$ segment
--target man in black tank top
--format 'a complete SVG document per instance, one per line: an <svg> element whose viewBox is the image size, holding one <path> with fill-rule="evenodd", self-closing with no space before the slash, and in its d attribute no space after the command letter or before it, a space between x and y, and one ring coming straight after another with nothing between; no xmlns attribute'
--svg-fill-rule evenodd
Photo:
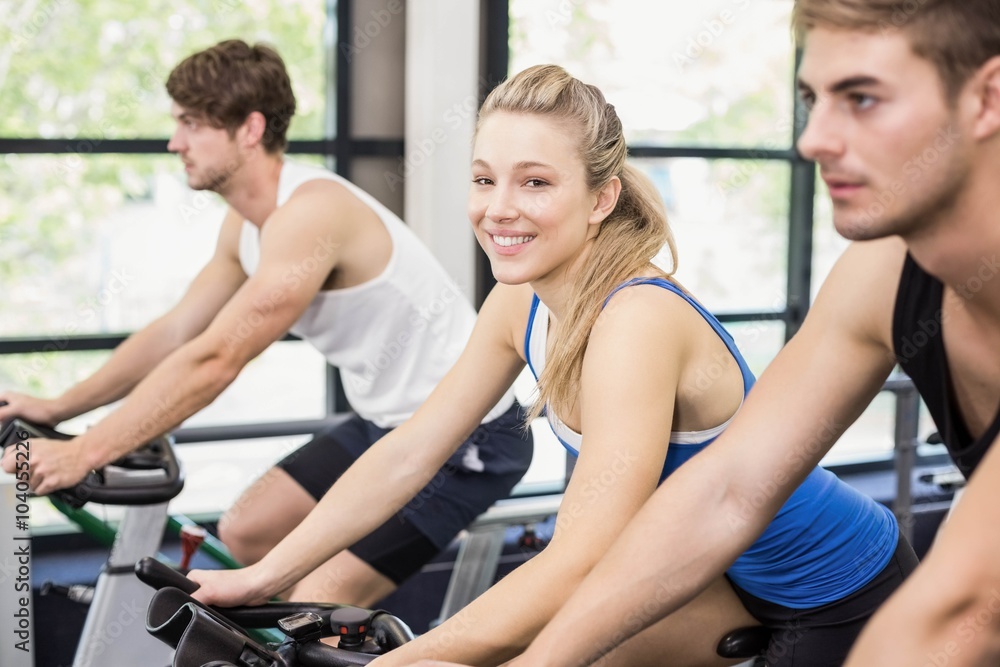
<svg viewBox="0 0 1000 667"><path fill-rule="evenodd" d="M898 290L893 319L892 340L897 359L901 367L911 378L928 408L947 448L955 464L966 478L972 474L990 448L1000 431L1000 411L993 415L985 429L978 429L975 434L967 427L962 413L963 409L952 384L952 372L961 373L962 368L950 368L945 339L942 333L946 324L943 320L946 311L942 309L946 286L940 280L921 268L911 254L907 254ZM964 298L969 298L960 290L954 290ZM988 417L988 412L981 417Z"/></svg>
<svg viewBox="0 0 1000 667"><path fill-rule="evenodd" d="M847 663L851 667L1000 665L1000 448L995 446L1000 426L1000 2L992 0L926 0L904 3L887 0L796 0L793 23L804 50L798 82L810 119L797 145L802 155L817 162L832 199L835 228L854 243L836 263L801 329L765 371L727 432L665 482L518 664L577 665L592 660L606 651L609 621L621 640L679 608L703 582L719 575L757 537L797 485L873 399L897 363L914 379L956 464L970 480L964 496L924 562L865 628ZM622 629L614 620L638 618L643 621ZM566 642L569 637L602 637L602 641Z"/></svg>

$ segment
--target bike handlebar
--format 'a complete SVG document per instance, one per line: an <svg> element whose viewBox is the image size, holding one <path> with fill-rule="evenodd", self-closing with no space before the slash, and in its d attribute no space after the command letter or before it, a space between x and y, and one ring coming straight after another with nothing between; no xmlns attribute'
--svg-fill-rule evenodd
<svg viewBox="0 0 1000 667"><path fill-rule="evenodd" d="M184 484L183 472L174 452L172 438L165 436L151 440L141 447L98 470L91 471L81 482L72 487L56 491L50 494L77 509L88 502L115 505L149 505L167 502L179 494ZM55 429L20 418L14 418L0 425L0 450L12 446L17 447L19 443L30 443L31 438L42 438L56 440L70 440L73 436Z"/></svg>
<svg viewBox="0 0 1000 667"><path fill-rule="evenodd" d="M366 664L375 658L374 654L335 648L317 641L298 643L289 641L275 648L262 646L247 635L243 628L278 628L278 621L297 614L312 612L324 619L319 636L334 636L338 631L331 624L331 615L340 610L362 611L370 616L367 631L379 653L391 650L413 639L413 633L400 619L384 611L361 610L347 605L318 603L272 602L257 606L222 608L207 606L189 597L200 585L156 560L148 557L136 563L136 575L146 584L158 589L149 606L146 625L149 633L176 648L174 667L202 667L209 661L231 661L237 664L259 664L238 662L239 656L247 651L263 667L340 667Z"/></svg>

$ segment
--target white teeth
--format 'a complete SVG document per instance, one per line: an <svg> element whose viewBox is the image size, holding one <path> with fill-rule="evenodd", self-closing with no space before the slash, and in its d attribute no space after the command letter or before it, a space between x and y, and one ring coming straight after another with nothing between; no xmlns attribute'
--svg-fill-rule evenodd
<svg viewBox="0 0 1000 667"><path fill-rule="evenodd" d="M518 237L500 236L492 235L493 241L498 245L508 247L525 243L533 239L533 236L522 236Z"/></svg>

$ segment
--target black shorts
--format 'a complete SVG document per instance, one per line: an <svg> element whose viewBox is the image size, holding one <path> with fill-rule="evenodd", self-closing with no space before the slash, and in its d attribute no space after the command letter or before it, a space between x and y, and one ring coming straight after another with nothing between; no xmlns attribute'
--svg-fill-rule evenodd
<svg viewBox="0 0 1000 667"><path fill-rule="evenodd" d="M527 470L532 458L533 447L531 434L524 426L525 412L516 402L507 412L495 419L479 426L448 460L429 483L405 506L384 524L349 548L351 552L397 584L402 583L447 546L456 535L496 501L506 497ZM277 464L318 501L345 471L375 442L390 431L355 416L316 437Z"/></svg>
<svg viewBox="0 0 1000 667"><path fill-rule="evenodd" d="M861 589L840 600L811 609L793 609L760 599L746 592L730 580L737 595L747 610L763 625L775 629L766 657L767 667L838 667L844 663L850 650L865 624L878 608L916 567L918 560L910 544L900 535L893 557L878 575Z"/></svg>

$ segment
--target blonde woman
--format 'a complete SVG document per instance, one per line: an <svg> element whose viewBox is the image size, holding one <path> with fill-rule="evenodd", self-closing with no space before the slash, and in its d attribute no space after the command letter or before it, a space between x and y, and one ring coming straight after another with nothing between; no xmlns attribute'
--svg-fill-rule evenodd
<svg viewBox="0 0 1000 667"><path fill-rule="evenodd" d="M480 111L471 177L468 215L499 283L483 306L469 344L456 365L414 416L377 444L333 487L310 517L258 564L243 572L195 573L202 600L227 604L260 600L295 583L368 525L383 521L415 494L528 363L539 379L535 416L546 406L548 422L578 460L548 547L441 626L375 662L381 667L431 659L495 666L521 653L604 554L663 478L715 439L737 412L754 379L731 339L718 322L651 260L664 246L676 255L662 205L650 182L628 165L620 120L600 92L553 66L538 66L520 73L493 91ZM818 469L780 512L773 525L722 577L707 585L689 604L610 654L616 665L684 665L728 664L714 655L718 638L736 627L765 623L778 628L799 626L794 617L811 613L835 626L775 639L811 647L791 665L838 664L865 619L911 568L912 555L890 512ZM565 637L566 641L611 643L629 618L610 618L607 637ZM389 479L379 490L365 486L366 472L382 468ZM641 607L630 622L642 623ZM850 596L849 609L837 606Z"/></svg>

